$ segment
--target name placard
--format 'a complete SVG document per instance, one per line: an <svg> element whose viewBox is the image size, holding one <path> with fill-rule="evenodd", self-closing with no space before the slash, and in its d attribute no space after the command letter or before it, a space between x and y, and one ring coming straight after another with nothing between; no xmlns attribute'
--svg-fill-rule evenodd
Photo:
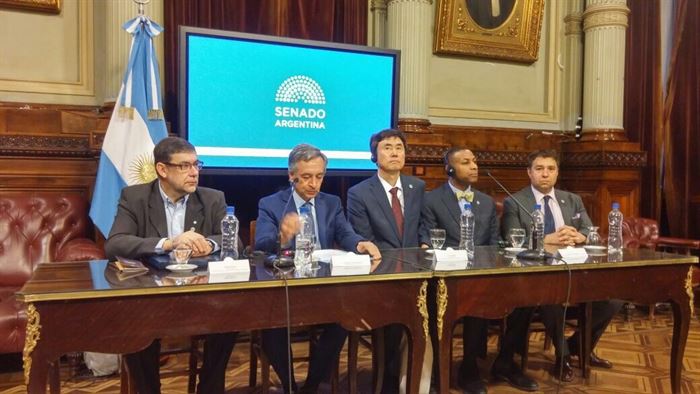
<svg viewBox="0 0 700 394"><path fill-rule="evenodd" d="M562 259L566 261L566 263L571 264L578 264L586 262L588 255L584 248L567 247L557 250ZM565 264L561 261L557 260L552 264Z"/></svg>
<svg viewBox="0 0 700 394"><path fill-rule="evenodd" d="M467 269L468 265L467 250L454 250L449 248L446 250L435 250L434 254L436 262L434 269L439 271L458 270Z"/></svg>
<svg viewBox="0 0 700 394"><path fill-rule="evenodd" d="M331 259L331 276L357 275L365 275L370 273L371 266L370 257L371 256L362 254L347 253L347 254L332 256Z"/></svg>
<svg viewBox="0 0 700 394"><path fill-rule="evenodd" d="M250 265L247 259L234 260L230 258L227 258L222 261L211 261L208 266L209 276L208 283L222 283L233 282L248 281L250 277Z"/></svg>

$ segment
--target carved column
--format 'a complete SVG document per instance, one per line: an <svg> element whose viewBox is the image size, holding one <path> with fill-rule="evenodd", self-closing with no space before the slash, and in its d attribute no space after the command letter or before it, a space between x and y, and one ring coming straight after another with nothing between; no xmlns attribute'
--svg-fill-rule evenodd
<svg viewBox="0 0 700 394"><path fill-rule="evenodd" d="M432 34L431 30L433 15L432 0L388 0L387 47L401 50L400 98L399 103L400 128L405 131L417 133L427 133L430 125L428 118L428 76L431 53L431 46Z"/></svg>
<svg viewBox="0 0 700 394"><path fill-rule="evenodd" d="M386 48L387 8L386 0L371 0L370 4L371 18L371 35L368 44L375 47L382 48Z"/></svg>
<svg viewBox="0 0 700 394"><path fill-rule="evenodd" d="M106 41L104 47L106 53L105 68L105 102L114 102L117 98L127 64L132 40L132 36L121 27L124 23L138 15L138 5L133 1L109 1L105 2ZM162 25L164 18L164 0L151 0L144 8L144 14L157 23ZM164 52L162 35L158 35L154 40L160 71L160 75L164 75L163 66ZM161 91L163 87L161 83Z"/></svg>
<svg viewBox="0 0 700 394"><path fill-rule="evenodd" d="M629 10L626 4L626 0L586 0L586 9L583 14L583 29L585 33L585 53L583 107L583 140L617 140L622 141L626 140L623 125L625 47L625 41Z"/></svg>
<svg viewBox="0 0 700 394"><path fill-rule="evenodd" d="M582 20L583 0L572 0L565 3L567 8L566 15L564 19L565 29L565 40L566 44L565 48L564 59L565 68L564 75L564 92L566 92L567 97L564 103L563 114L563 130L574 131L578 118L581 114L582 69L583 39Z"/></svg>

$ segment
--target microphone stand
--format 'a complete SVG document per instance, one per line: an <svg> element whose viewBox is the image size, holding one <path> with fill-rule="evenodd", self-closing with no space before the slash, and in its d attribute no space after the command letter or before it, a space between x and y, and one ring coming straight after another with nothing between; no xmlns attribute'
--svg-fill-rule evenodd
<svg viewBox="0 0 700 394"><path fill-rule="evenodd" d="M537 261L544 261L548 259L554 258L554 255L543 250L539 250L530 248L517 254L517 258L522 260ZM530 237L530 246L532 245L534 230L534 219L531 213L510 193L508 189L491 174L490 171L485 172L516 204L531 220Z"/></svg>

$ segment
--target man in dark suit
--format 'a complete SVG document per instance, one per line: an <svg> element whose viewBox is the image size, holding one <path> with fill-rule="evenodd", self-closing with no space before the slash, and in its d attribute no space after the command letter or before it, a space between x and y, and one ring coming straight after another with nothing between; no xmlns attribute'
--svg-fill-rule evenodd
<svg viewBox="0 0 700 394"><path fill-rule="evenodd" d="M198 186L198 176L202 163L198 159L194 146L180 138L170 137L162 140L154 147L154 160L157 179L150 183L126 187L122 191L115 219L105 246L107 256L111 261L117 256L132 258L142 258L156 254L165 254L181 245L190 246L194 256L204 256L216 251L221 242L220 223L225 214L226 205L223 192ZM204 360L197 389L198 393L225 393L225 370L235 342L235 333L208 334L204 346ZM160 393L159 367L160 341L156 340L144 350L125 356L128 368L135 381L138 394Z"/></svg>
<svg viewBox="0 0 700 394"><path fill-rule="evenodd" d="M420 223L420 215L425 187L425 183L418 178L400 174L405 163L406 139L401 130L387 129L374 134L370 139L371 160L378 166L377 174L357 184L349 189L347 203L348 217L355 231L363 237L375 243L380 249L405 248L424 246L429 245L429 240ZM404 329L398 325L385 326L385 365L382 393L398 392L400 379L401 358L402 354L400 345Z"/></svg>
<svg viewBox="0 0 700 394"><path fill-rule="evenodd" d="M259 200L259 210L256 227L256 248L273 254L278 251L278 238L282 245L293 243L295 235L300 232L300 223L297 212L305 205L309 207L313 219L317 243L316 247L325 249L339 247L345 250L361 253L368 253L374 259L380 259L380 252L374 244L365 240L353 230L344 215L340 199L336 196L320 192L327 165L327 158L319 149L307 144L300 144L293 148L289 155L288 168L291 187ZM302 393L315 393L322 380L329 374L334 360L338 357L348 332L336 323L326 325L311 359L307 379L302 389L298 392L293 377L289 375L290 363L288 357L286 328L263 330L262 337L264 350L283 385L285 392L290 393L290 378L292 391Z"/></svg>
<svg viewBox="0 0 700 394"><path fill-rule="evenodd" d="M472 211L475 215L474 242L475 246L486 245L497 245L500 237L495 202L491 197L473 188L478 179L478 170L477 159L471 151L464 147L454 147L447 151L444 157L445 169L449 178L448 183L425 194L422 216L424 229L442 228L446 231L446 247L458 247L460 242L460 217L463 211L463 206L468 202L472 204ZM492 374L496 377L506 380L515 387L528 391L534 391L538 389L537 383L523 374L521 370L513 361L516 346L526 340L532 308L518 308L508 316L507 330L501 341L499 354L492 367ZM459 381L464 393L487 393L486 387L480 378L476 360L478 355L486 355L486 345L488 320L468 316L463 319L463 330L464 357L461 365Z"/></svg>
<svg viewBox="0 0 700 394"><path fill-rule="evenodd" d="M545 245L571 246L584 243L592 222L587 213L580 196L554 188L558 175L559 162L557 153L552 150L541 150L529 154L527 172L532 184L512 195L524 208L529 209L539 203L544 213L545 218L544 241ZM580 331L576 331L569 339L565 340L563 331L564 311L561 305L540 306L540 313L548 334L552 337L556 352L556 360L552 373L564 381L572 381L573 375L570 357L571 351L578 352ZM624 304L619 300L594 302L591 325L592 335L591 349L593 348L614 316ZM504 202L503 224L502 229L505 238L512 228L524 228L529 239L532 221L530 213L524 211L509 197ZM591 353L590 364L595 367L612 368L612 363ZM559 374L559 365L563 366Z"/></svg>

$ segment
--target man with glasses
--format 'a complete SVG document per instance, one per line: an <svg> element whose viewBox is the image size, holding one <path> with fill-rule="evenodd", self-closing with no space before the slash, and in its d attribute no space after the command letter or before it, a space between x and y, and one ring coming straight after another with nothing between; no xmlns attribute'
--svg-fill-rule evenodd
<svg viewBox="0 0 700 394"><path fill-rule="evenodd" d="M224 194L219 191L198 186L199 171L203 164L198 159L194 146L182 138L170 137L162 140L154 147L153 154L157 179L149 183L125 187L122 191L115 219L105 246L107 257L112 261L118 256L139 259L158 254L165 254L183 244L193 249L193 256L204 256L218 250L221 240L220 222L225 215L226 205ZM225 370L235 342L236 333L219 333L206 335L203 360L197 393L225 393ZM160 340L155 340L150 346L136 353L125 355L129 370L134 379L138 394L160 393L159 359L160 351Z"/></svg>
<svg viewBox="0 0 700 394"><path fill-rule="evenodd" d="M374 244L365 240L352 229L344 214L340 199L336 196L320 192L326 170L328 158L317 148L307 144L299 144L291 150L288 160L288 173L291 186L260 200L256 229L256 249L272 253L278 253L278 242L289 247L300 230L299 212L303 206L309 207L316 237L316 247L326 249L337 247L357 253L368 253L373 260L381 258L380 252ZM303 387L298 391L293 374L290 376L291 367L289 358L286 328L267 329L262 331L262 346L281 382L285 393L316 393L320 384L328 375L343 346L348 332L338 324L323 324L323 331L311 356L307 378Z"/></svg>

